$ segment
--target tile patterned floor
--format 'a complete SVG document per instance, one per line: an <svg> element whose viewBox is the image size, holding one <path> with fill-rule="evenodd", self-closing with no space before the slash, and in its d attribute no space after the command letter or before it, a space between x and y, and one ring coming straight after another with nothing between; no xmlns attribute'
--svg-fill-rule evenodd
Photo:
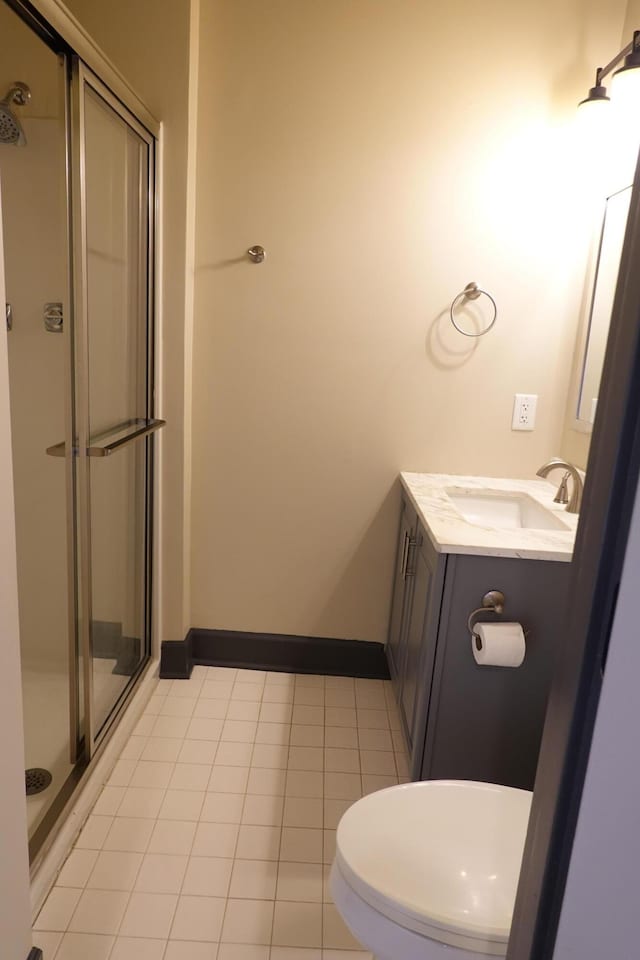
<svg viewBox="0 0 640 960"><path fill-rule="evenodd" d="M354 940L333 906L327 884L338 820L351 803L365 794L408 778L406 751L389 682L196 666L189 681L159 681L158 688L117 763L36 921L33 942L44 950L45 960L368 960L372 956Z"/></svg>

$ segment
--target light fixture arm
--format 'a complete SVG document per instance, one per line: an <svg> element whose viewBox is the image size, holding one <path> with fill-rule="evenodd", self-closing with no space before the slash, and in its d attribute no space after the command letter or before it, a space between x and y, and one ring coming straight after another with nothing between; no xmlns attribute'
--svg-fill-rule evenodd
<svg viewBox="0 0 640 960"><path fill-rule="evenodd" d="M623 48L606 66L597 68L596 75L596 86L602 85L602 81L613 71L615 67L625 59L629 54L633 53L640 52L640 31L634 31L633 37L632 41Z"/></svg>

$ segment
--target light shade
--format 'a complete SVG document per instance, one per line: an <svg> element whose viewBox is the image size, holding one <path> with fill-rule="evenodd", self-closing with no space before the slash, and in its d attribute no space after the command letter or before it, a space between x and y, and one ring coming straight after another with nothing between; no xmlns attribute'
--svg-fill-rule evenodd
<svg viewBox="0 0 640 960"><path fill-rule="evenodd" d="M613 74L612 85L612 96L616 110L626 113L629 123L636 123L640 106L640 56L638 63L627 65L626 61L635 58L638 54L631 54L626 58L625 66Z"/></svg>
<svg viewBox="0 0 640 960"><path fill-rule="evenodd" d="M592 105L599 109L604 105L605 107L610 101L606 87L598 83L590 89L587 97L578 104L579 110L590 110Z"/></svg>

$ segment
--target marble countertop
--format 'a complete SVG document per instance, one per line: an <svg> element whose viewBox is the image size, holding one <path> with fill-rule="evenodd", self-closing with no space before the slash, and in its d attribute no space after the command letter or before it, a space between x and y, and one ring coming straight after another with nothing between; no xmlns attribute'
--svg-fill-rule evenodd
<svg viewBox="0 0 640 960"><path fill-rule="evenodd" d="M404 472L400 474L403 487L416 510L436 551L448 553L562 561L569 562L572 556L578 519L576 514L567 513L563 505L552 503L558 486L543 480L503 479L441 474L428 474ZM505 529L494 526L485 526L465 520L445 493L448 487L470 493L488 488L495 491L526 494L557 516L568 529L533 529L525 528Z"/></svg>

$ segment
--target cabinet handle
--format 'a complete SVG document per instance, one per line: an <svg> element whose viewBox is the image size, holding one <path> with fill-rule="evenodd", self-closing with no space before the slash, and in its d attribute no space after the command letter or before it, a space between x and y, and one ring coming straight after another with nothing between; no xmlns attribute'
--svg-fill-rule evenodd
<svg viewBox="0 0 640 960"><path fill-rule="evenodd" d="M406 558L405 573L404 578L405 580L409 578L414 577L416 572L415 567L411 567L409 562L411 555L411 550L416 547L417 542L417 538L413 537L409 537Z"/></svg>
<svg viewBox="0 0 640 960"><path fill-rule="evenodd" d="M409 534L405 530L402 551L401 572L400 574L403 581L406 579L407 559L408 553L408 548Z"/></svg>

